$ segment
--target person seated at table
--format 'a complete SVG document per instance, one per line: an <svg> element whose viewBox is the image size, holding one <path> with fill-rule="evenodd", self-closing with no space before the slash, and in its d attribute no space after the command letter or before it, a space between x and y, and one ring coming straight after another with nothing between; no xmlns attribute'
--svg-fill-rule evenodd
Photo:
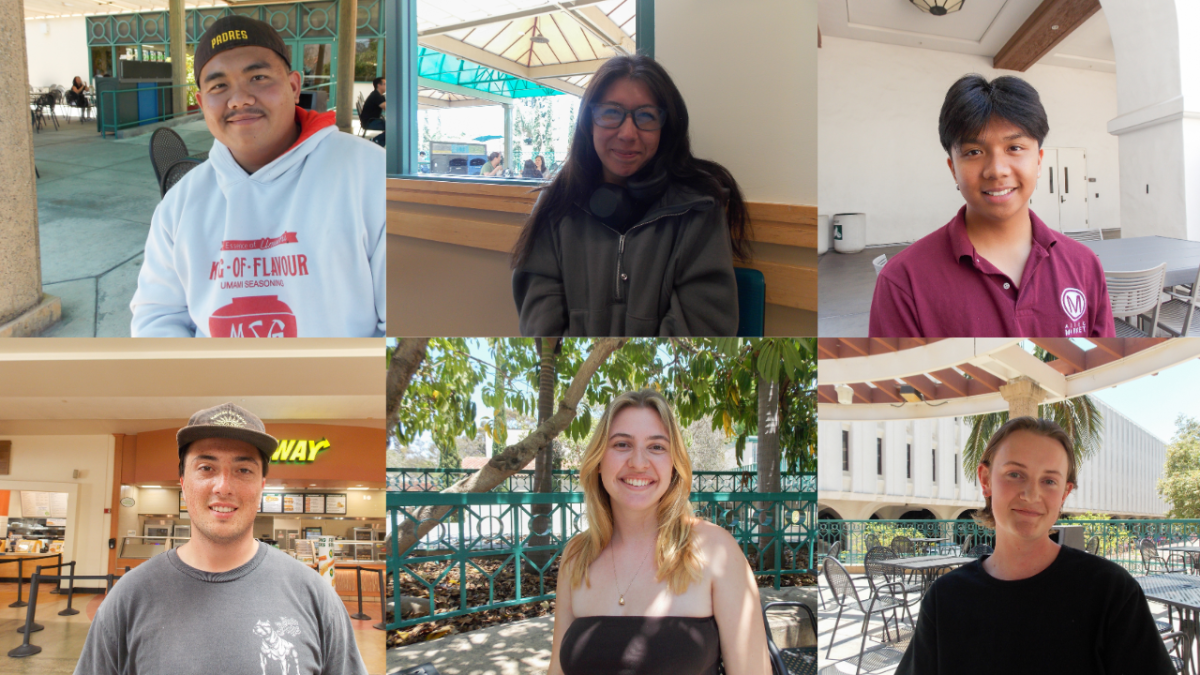
<svg viewBox="0 0 1200 675"><path fill-rule="evenodd" d="M759 592L745 554L727 530L695 516L689 498L692 482L691 460L675 415L662 395L651 389L617 395L601 417L582 457L578 479L585 497L588 528L568 541L563 551L557 583L550 675L611 675L639 673L670 673L674 675L716 675L722 661L727 675L759 675L771 672Z"/></svg>
<svg viewBox="0 0 1200 675"><path fill-rule="evenodd" d="M89 88L81 79L79 76L75 76L71 87L66 94L67 104L86 110L89 106L89 103L85 94Z"/></svg>
<svg viewBox="0 0 1200 675"><path fill-rule="evenodd" d="M373 90L364 101L360 117L360 124L363 129L384 131L386 127L386 122L383 116L386 110L386 78L378 77L373 80Z"/></svg>
<svg viewBox="0 0 1200 675"><path fill-rule="evenodd" d="M525 161L522 173L522 177L527 178L542 178L542 172L538 170L534 160L525 160Z"/></svg>
<svg viewBox="0 0 1200 675"><path fill-rule="evenodd" d="M734 259L748 260L749 218L739 185L725 166L693 156L690 144L688 111L680 91L660 64L645 55L611 57L593 76L581 101L568 157L549 184L543 187L514 247L512 287L522 336L732 336L737 334L739 314Z"/></svg>
<svg viewBox="0 0 1200 675"><path fill-rule="evenodd" d="M936 580L922 599L916 629L895 675L1009 675L1016 673L1167 675L1175 673L1141 587L1123 567L1104 558L1053 542L1048 536L1077 480L1078 462L1070 437L1053 421L1020 416L1005 423L989 440L976 471L986 504L975 515L976 522L995 531L995 551Z"/></svg>
<svg viewBox="0 0 1200 675"><path fill-rule="evenodd" d="M492 152L488 157L486 162L481 168L480 176L496 176L502 174L503 170L503 155L499 152Z"/></svg>
<svg viewBox="0 0 1200 675"><path fill-rule="evenodd" d="M1046 226L1028 207L1042 169L1042 144L1050 128L1037 91L1021 78L1005 76L989 81L979 75L967 75L953 84L946 95L939 118L939 135L955 185L965 203L948 224L919 240L889 260L879 273L870 310L869 336L878 337L1113 337L1115 329L1103 270L1096 254L1090 248Z"/></svg>

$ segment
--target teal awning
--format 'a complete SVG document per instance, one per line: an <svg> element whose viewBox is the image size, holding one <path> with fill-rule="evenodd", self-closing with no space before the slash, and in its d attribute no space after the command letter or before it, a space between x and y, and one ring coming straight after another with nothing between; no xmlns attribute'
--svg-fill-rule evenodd
<svg viewBox="0 0 1200 675"><path fill-rule="evenodd" d="M527 80L490 68L420 46L418 56L418 77L510 98L553 96L561 94L559 91L545 87L535 82Z"/></svg>

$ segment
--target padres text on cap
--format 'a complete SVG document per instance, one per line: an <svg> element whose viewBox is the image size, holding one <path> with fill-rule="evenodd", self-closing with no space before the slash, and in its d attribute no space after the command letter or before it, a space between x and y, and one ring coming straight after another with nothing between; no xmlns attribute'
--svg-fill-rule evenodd
<svg viewBox="0 0 1200 675"><path fill-rule="evenodd" d="M282 39L274 28L262 21L239 15L230 15L217 20L206 30L197 43L194 60L194 74L197 85L201 85L201 75L204 65L218 53L224 50L250 46L258 46L272 50L280 56L290 71L290 62Z"/></svg>

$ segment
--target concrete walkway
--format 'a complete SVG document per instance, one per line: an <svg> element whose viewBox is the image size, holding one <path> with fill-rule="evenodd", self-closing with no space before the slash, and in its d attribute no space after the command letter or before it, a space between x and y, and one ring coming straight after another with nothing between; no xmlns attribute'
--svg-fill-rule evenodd
<svg viewBox="0 0 1200 675"><path fill-rule="evenodd" d="M80 124L78 118L60 118L58 131L51 126L34 134L35 162L38 171L37 192L43 283L44 291L62 298L62 320L42 335L69 337L129 337L132 316L128 305L134 293L153 211L160 201L159 190L149 156L150 134L127 139L100 138L94 120ZM213 140L202 119L173 128L185 141L191 154L209 150Z"/></svg>
<svg viewBox="0 0 1200 675"><path fill-rule="evenodd" d="M433 663L440 675L544 675L548 671L552 648L554 616L544 616L468 632L428 642L390 649L387 654L387 670L389 674L426 663ZM804 601L816 614L818 601L815 587L787 587L778 591L771 589L759 589L763 602L780 601ZM772 618L772 630L777 642L784 640L789 626ZM811 646L811 634L800 640L800 645Z"/></svg>

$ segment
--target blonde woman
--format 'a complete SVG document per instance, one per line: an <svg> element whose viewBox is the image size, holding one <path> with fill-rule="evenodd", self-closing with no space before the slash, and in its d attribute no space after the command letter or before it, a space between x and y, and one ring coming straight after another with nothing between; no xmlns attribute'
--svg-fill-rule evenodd
<svg viewBox="0 0 1200 675"><path fill-rule="evenodd" d="M580 480L586 499L589 528L567 543L559 569L552 658L549 675L665 674L682 675L715 675L722 661L728 675L760 675L771 672L758 591L748 562L732 536L721 528L693 516L689 498L693 470L677 421L665 398L650 389L617 396L602 417L581 461Z"/></svg>
<svg viewBox="0 0 1200 675"><path fill-rule="evenodd" d="M1009 420L992 436L976 469L986 505L974 517L982 525L995 530L995 551L938 579L922 599L916 630L895 675L1004 674L1021 673L1167 675L1175 673L1140 586L1122 567L1104 558L1054 543L1048 535L1076 483L1078 471L1070 437L1052 420L1022 417Z"/></svg>

